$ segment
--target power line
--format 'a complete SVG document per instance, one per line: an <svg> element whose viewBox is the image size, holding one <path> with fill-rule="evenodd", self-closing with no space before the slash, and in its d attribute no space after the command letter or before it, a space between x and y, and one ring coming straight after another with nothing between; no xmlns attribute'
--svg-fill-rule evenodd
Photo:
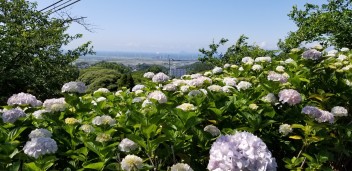
<svg viewBox="0 0 352 171"><path fill-rule="evenodd" d="M65 6L54 11L49 13L50 14L54 13L63 9L76 3L82 0L77 0Z"/></svg>
<svg viewBox="0 0 352 171"><path fill-rule="evenodd" d="M47 9L63 1L64 0L59 0L59 1L52 4L46 7L39 11L39 12L43 12L42 11Z"/></svg>
<svg viewBox="0 0 352 171"><path fill-rule="evenodd" d="M55 6L51 9L46 12L48 12L56 9L72 1L73 0L69 0L67 1L62 3L56 6Z"/></svg>

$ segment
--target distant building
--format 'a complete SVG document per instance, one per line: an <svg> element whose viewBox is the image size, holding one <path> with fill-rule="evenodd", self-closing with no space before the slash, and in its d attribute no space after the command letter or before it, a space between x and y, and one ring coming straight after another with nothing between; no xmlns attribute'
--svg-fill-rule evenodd
<svg viewBox="0 0 352 171"><path fill-rule="evenodd" d="M180 77L184 75L186 75L186 69L174 68L172 69L170 69L170 74L168 75L175 77Z"/></svg>

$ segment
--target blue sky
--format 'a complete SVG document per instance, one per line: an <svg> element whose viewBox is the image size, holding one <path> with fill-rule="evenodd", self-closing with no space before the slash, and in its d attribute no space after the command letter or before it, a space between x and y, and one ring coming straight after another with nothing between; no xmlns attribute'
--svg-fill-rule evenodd
<svg viewBox="0 0 352 171"><path fill-rule="evenodd" d="M150 52L198 52L198 48L206 48L213 40L216 42L223 38L229 39L228 46L234 43L241 34L248 36L250 43L255 43L267 49L274 49L279 38L284 38L289 31L293 31L297 29L294 23L287 16L293 5L298 5L301 9L305 3L322 4L325 0L210 0L99 0L83 0L66 9L74 16L83 16L87 17L86 22L93 25L94 31L93 33L86 31L81 25L73 24L69 30L70 34L79 33L83 33L84 37L70 44L70 48L78 45L89 40L93 42L94 50L99 51L127 51ZM38 9L41 9L58 0L30 0L38 2Z"/></svg>

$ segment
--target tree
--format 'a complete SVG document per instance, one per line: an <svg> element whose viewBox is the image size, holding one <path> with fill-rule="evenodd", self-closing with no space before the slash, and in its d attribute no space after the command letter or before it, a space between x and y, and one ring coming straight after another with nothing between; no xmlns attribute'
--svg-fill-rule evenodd
<svg viewBox="0 0 352 171"><path fill-rule="evenodd" d="M225 44L228 40L229 39L221 39L218 44L213 43L209 45L210 50L206 50L203 48L198 50L202 53L202 57L199 58L200 61L208 63L219 66L224 64L227 63L231 63L238 64L243 57L248 56L254 57L263 56L272 56L274 55L276 51L272 50L266 50L261 48L257 45L250 45L245 41L249 38L244 35L241 35L234 45L230 46L227 50L225 54L219 54L218 49L220 46Z"/></svg>
<svg viewBox="0 0 352 171"><path fill-rule="evenodd" d="M352 48L352 0L329 0L327 4L322 4L321 6L312 4L309 3L305 4L305 9L301 10L298 9L297 6L293 6L292 11L288 15L290 19L294 21L298 28L298 30L294 32L289 32L288 36L284 41L280 40L278 44L281 50L287 51L293 48L297 47L303 42L312 42L317 41L324 45L328 46L332 45L338 48L345 47Z"/></svg>
<svg viewBox="0 0 352 171"><path fill-rule="evenodd" d="M76 79L79 73L77 68L73 66L72 62L76 60L79 56L85 55L92 52L92 48L90 42L86 43L75 49L64 51L63 48L72 41L81 37L81 34L71 36L65 33L72 20L59 19L50 17L48 14L42 13L36 10L36 4L22 0L14 0L10 1L4 0L0 0L0 71L1 75L0 80L0 103L4 102L6 98L15 93L24 92L28 92L33 94L42 99L48 98L56 96L60 93L61 86L65 83Z"/></svg>

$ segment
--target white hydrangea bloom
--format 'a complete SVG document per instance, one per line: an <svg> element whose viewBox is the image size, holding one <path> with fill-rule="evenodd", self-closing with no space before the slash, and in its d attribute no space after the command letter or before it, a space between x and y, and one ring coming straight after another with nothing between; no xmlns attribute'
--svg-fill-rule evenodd
<svg viewBox="0 0 352 171"><path fill-rule="evenodd" d="M348 65L342 68L343 71L349 71L352 67L351 63L350 65Z"/></svg>
<svg viewBox="0 0 352 171"><path fill-rule="evenodd" d="M227 63L225 64L224 64L223 68L230 68L231 66L232 65Z"/></svg>
<svg viewBox="0 0 352 171"><path fill-rule="evenodd" d="M23 110L19 109L21 108L15 108L17 109L12 109L4 111L3 112L2 116L1 116L4 123L13 123L19 119L17 118L23 117L27 116L26 115Z"/></svg>
<svg viewBox="0 0 352 171"><path fill-rule="evenodd" d="M134 95L138 95L137 96L143 93L145 91L141 90L136 90L134 93L136 94Z"/></svg>
<svg viewBox="0 0 352 171"><path fill-rule="evenodd" d="M85 83L81 82L72 82L74 81L66 83L62 86L61 92L76 93L85 93L87 87L86 87Z"/></svg>
<svg viewBox="0 0 352 171"><path fill-rule="evenodd" d="M323 48L323 46L319 44L315 45L314 44L313 49L319 50L322 50Z"/></svg>
<svg viewBox="0 0 352 171"><path fill-rule="evenodd" d="M163 86L163 90L168 91L176 91L177 89L177 87L173 84L171 83Z"/></svg>
<svg viewBox="0 0 352 171"><path fill-rule="evenodd" d="M90 125L86 124L82 125L79 129L85 132L86 133L91 133L95 131L94 127Z"/></svg>
<svg viewBox="0 0 352 171"><path fill-rule="evenodd" d="M223 79L223 83L227 86L230 86L235 87L236 85L237 79L236 78L226 77Z"/></svg>
<svg viewBox="0 0 352 171"><path fill-rule="evenodd" d="M218 85L210 85L212 86L208 86L207 89L213 92L222 92L222 87Z"/></svg>
<svg viewBox="0 0 352 171"><path fill-rule="evenodd" d="M275 70L278 72L284 72L285 71L285 67L281 66L277 66Z"/></svg>
<svg viewBox="0 0 352 171"><path fill-rule="evenodd" d="M234 89L234 87L230 86L223 86L222 89L223 92L227 93L231 93Z"/></svg>
<svg viewBox="0 0 352 171"><path fill-rule="evenodd" d="M189 91L189 89L190 87L186 85L180 87L180 91L184 93Z"/></svg>
<svg viewBox="0 0 352 171"><path fill-rule="evenodd" d="M148 107L152 105L153 104L152 101L149 100L149 99L145 99L147 100L144 100L142 104L142 108Z"/></svg>
<svg viewBox="0 0 352 171"><path fill-rule="evenodd" d="M241 65L241 68L240 66L238 70L240 71L244 71L244 69Z"/></svg>
<svg viewBox="0 0 352 171"><path fill-rule="evenodd" d="M47 112L49 112L44 109L41 110L38 110L32 113L33 117L37 119L43 119L42 114Z"/></svg>
<svg viewBox="0 0 352 171"><path fill-rule="evenodd" d="M142 97L137 97L133 99L132 102L133 103L139 103L143 101L144 100L146 100Z"/></svg>
<svg viewBox="0 0 352 171"><path fill-rule="evenodd" d="M288 64L293 63L295 61L291 58L289 58L284 61L287 65Z"/></svg>
<svg viewBox="0 0 352 171"><path fill-rule="evenodd" d="M336 106L331 109L331 113L335 116L339 116L337 117L344 116L348 116L348 112L346 108L340 106Z"/></svg>
<svg viewBox="0 0 352 171"><path fill-rule="evenodd" d="M151 92L148 96L149 99L153 99L158 101L160 104L165 103L167 102L167 98L165 94L163 92L159 91L153 91L155 92Z"/></svg>
<svg viewBox="0 0 352 171"><path fill-rule="evenodd" d="M289 80L288 79L287 75L277 73L273 71L269 71L267 78L269 80L273 81L277 81L281 83L285 83Z"/></svg>
<svg viewBox="0 0 352 171"><path fill-rule="evenodd" d="M280 125L279 129L279 133L283 134L283 136L285 136L292 132L292 128L291 125L287 124L283 124L281 125Z"/></svg>
<svg viewBox="0 0 352 171"><path fill-rule="evenodd" d="M71 117L65 119L65 123L69 125L73 125L79 123L81 123L81 121L75 118Z"/></svg>
<svg viewBox="0 0 352 171"><path fill-rule="evenodd" d="M246 90L250 88L252 85L250 82L245 81L241 81L237 84L236 88L237 86L238 91L242 90Z"/></svg>
<svg viewBox="0 0 352 171"><path fill-rule="evenodd" d="M186 84L185 80L177 79L173 79L172 84L175 84L173 85L178 86Z"/></svg>
<svg viewBox="0 0 352 171"><path fill-rule="evenodd" d="M268 94L261 99L265 102L267 102L273 104L274 104L278 103L278 99L277 98L273 93L270 93Z"/></svg>
<svg viewBox="0 0 352 171"><path fill-rule="evenodd" d="M152 81L158 83L160 83L168 81L170 78L170 77L165 74L161 72L157 73L157 74L153 76Z"/></svg>
<svg viewBox="0 0 352 171"><path fill-rule="evenodd" d="M253 103L254 104L250 104L249 107L249 108L253 110L257 110L259 106L258 105Z"/></svg>
<svg viewBox="0 0 352 171"><path fill-rule="evenodd" d="M143 90L145 87L145 85L138 84L136 85L132 88L132 92L134 92L138 90Z"/></svg>
<svg viewBox="0 0 352 171"><path fill-rule="evenodd" d="M208 126L204 127L204 131L209 133L213 136L217 136L221 134L220 130L215 126L213 125L206 125Z"/></svg>
<svg viewBox="0 0 352 171"><path fill-rule="evenodd" d="M270 63L272 59L270 58L272 57L257 57L255 60L255 62L262 62L260 63L269 62Z"/></svg>
<svg viewBox="0 0 352 171"><path fill-rule="evenodd" d="M127 152L129 152L135 150L137 147L138 149L138 144L137 144L131 140L127 138L124 138L120 143L118 147L120 151Z"/></svg>
<svg viewBox="0 0 352 171"><path fill-rule="evenodd" d="M261 139L254 135L250 133L246 132L238 132L233 135L227 135L219 137L213 144L210 150L210 159L208 164L207 169L212 171L216 170L217 171L232 171L237 170L258 171L258 170L265 171L265 170L272 171L276 171L277 165L275 158L273 158L271 153L268 149L266 145Z"/></svg>
<svg viewBox="0 0 352 171"><path fill-rule="evenodd" d="M125 171L139 170L143 168L143 161L140 157L133 155L127 155L121 162L121 168Z"/></svg>
<svg viewBox="0 0 352 171"><path fill-rule="evenodd" d="M253 58L249 57L244 57L243 59L242 57L242 61L241 59L242 63L249 65L252 65L254 62Z"/></svg>
<svg viewBox="0 0 352 171"><path fill-rule="evenodd" d="M152 72L146 72L148 73L144 73L143 77L146 78L152 79L153 78L155 74Z"/></svg>
<svg viewBox="0 0 352 171"><path fill-rule="evenodd" d="M346 85L351 87L352 86L352 82L347 79L344 80Z"/></svg>
<svg viewBox="0 0 352 171"><path fill-rule="evenodd" d="M112 118L110 117L112 116L107 115L103 115L101 116L97 116L93 118L92 123L92 124L97 125L108 125L112 126L116 124L116 120Z"/></svg>
<svg viewBox="0 0 352 171"><path fill-rule="evenodd" d="M123 91L121 90L117 90L119 91L115 92L115 96L120 96Z"/></svg>
<svg viewBox="0 0 352 171"><path fill-rule="evenodd" d="M35 96L34 96L30 94L21 92L22 93L15 94L10 97L7 102L7 103L9 106L20 105L31 105L33 107L39 106L42 104L38 104L38 101Z"/></svg>
<svg viewBox="0 0 352 171"><path fill-rule="evenodd" d="M313 60L318 60L322 57L322 53L318 51L315 49L312 49L305 51L302 55L303 58Z"/></svg>
<svg viewBox="0 0 352 171"><path fill-rule="evenodd" d="M236 69L238 68L238 65L233 64L232 66L231 64L231 68Z"/></svg>
<svg viewBox="0 0 352 171"><path fill-rule="evenodd" d="M188 164L182 163L179 163L175 164L171 167L171 171L193 171L193 170Z"/></svg>
<svg viewBox="0 0 352 171"><path fill-rule="evenodd" d="M339 61L343 61L347 59L347 56L345 55L339 55L337 59Z"/></svg>
<svg viewBox="0 0 352 171"><path fill-rule="evenodd" d="M44 101L43 105L47 111L54 112L63 111L65 110L67 105L64 98L55 98L51 99L48 99Z"/></svg>
<svg viewBox="0 0 352 171"><path fill-rule="evenodd" d="M295 53L300 52L302 50L299 48L294 48L290 50L290 52Z"/></svg>
<svg viewBox="0 0 352 171"><path fill-rule="evenodd" d="M104 97L100 97L95 100L96 102L96 103L108 100Z"/></svg>
<svg viewBox="0 0 352 171"><path fill-rule="evenodd" d="M199 73L195 73L197 74L193 74L189 77L191 77L191 79L195 79L201 77L203 75Z"/></svg>
<svg viewBox="0 0 352 171"><path fill-rule="evenodd" d="M45 129L39 128L41 129L36 129L31 131L31 132L28 136L30 139L44 137L50 138L52 135L52 133L46 129Z"/></svg>
<svg viewBox="0 0 352 171"><path fill-rule="evenodd" d="M207 90L203 89L198 89L205 95L209 94L208 93Z"/></svg>
<svg viewBox="0 0 352 171"><path fill-rule="evenodd" d="M98 135L96 137L96 141L103 143L111 140L113 138L109 135L111 134L102 133L98 133Z"/></svg>
<svg viewBox="0 0 352 171"><path fill-rule="evenodd" d="M327 57L328 56L332 57L337 56L335 55L339 52L336 50L332 50L328 51Z"/></svg>
<svg viewBox="0 0 352 171"><path fill-rule="evenodd" d="M343 47L345 48L341 48L340 50L341 52L345 52L349 51L349 48Z"/></svg>
<svg viewBox="0 0 352 171"><path fill-rule="evenodd" d="M220 67L215 67L212 71L213 74L219 74L223 72L223 69Z"/></svg>
<svg viewBox="0 0 352 171"><path fill-rule="evenodd" d="M40 156L47 154L55 153L58 149L56 141L50 138L46 137L40 137L38 138L34 138L30 140L32 141L27 141L24 147L23 148L24 153L28 155L37 159Z"/></svg>
<svg viewBox="0 0 352 171"><path fill-rule="evenodd" d="M109 93L110 91L106 88L99 88L98 90L94 91L93 95L94 94L99 93Z"/></svg>
<svg viewBox="0 0 352 171"><path fill-rule="evenodd" d="M302 101L302 97L301 97L300 93L295 90L291 89L284 89L279 92L279 101L281 101L283 103L287 103L292 106L297 104L301 102Z"/></svg>
<svg viewBox="0 0 352 171"><path fill-rule="evenodd" d="M251 69L254 71L260 71L264 68L260 65L258 64L254 64L256 65L253 65Z"/></svg>
<svg viewBox="0 0 352 171"><path fill-rule="evenodd" d="M175 108L180 109L187 112L188 111L193 111L197 109L193 104L188 103L184 103L180 105Z"/></svg>

